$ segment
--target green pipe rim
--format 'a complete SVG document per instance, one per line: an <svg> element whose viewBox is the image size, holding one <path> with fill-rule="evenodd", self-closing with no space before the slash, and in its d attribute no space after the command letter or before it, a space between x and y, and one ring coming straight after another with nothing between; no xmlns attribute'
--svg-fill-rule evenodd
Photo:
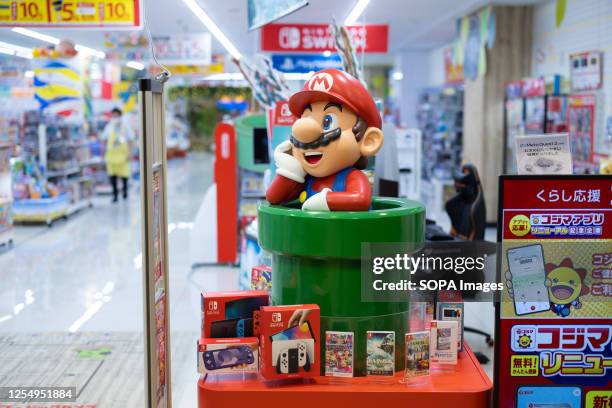
<svg viewBox="0 0 612 408"><path fill-rule="evenodd" d="M259 243L262 248L274 254L312 257L317 258L341 258L358 259L361 255L361 243L366 242L397 242L420 243L424 241L425 208L421 203L397 198L373 198L371 211L338 211L324 212L304 211L299 208L299 203L295 202L284 206L272 205L267 202L261 203L258 210Z"/></svg>

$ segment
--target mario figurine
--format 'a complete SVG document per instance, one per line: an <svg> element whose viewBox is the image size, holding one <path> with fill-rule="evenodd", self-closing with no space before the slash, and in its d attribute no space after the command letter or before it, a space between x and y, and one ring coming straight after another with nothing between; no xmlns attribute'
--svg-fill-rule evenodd
<svg viewBox="0 0 612 408"><path fill-rule="evenodd" d="M361 170L367 167L367 158L376 154L383 144L382 121L373 99L361 82L344 72L334 69L327 69L315 73L307 82L302 91L296 93L289 100L289 109L298 118L293 125L291 139L282 143L274 150L274 158L277 168L277 175L266 192L266 198L272 204L283 204L299 198L303 210L318 211L367 211L371 204L371 187L367 177Z"/></svg>

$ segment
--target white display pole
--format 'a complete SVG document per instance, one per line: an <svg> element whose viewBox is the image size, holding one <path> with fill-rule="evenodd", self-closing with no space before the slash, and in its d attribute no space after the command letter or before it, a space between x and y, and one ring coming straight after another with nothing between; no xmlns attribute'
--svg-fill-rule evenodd
<svg viewBox="0 0 612 408"><path fill-rule="evenodd" d="M168 261L168 234L166 184L166 170L167 172L163 92L163 82L146 78L140 80L139 100L141 123L140 153L141 173L142 243L144 320L145 356L145 399L147 408L166 408L172 405L171 388Z"/></svg>

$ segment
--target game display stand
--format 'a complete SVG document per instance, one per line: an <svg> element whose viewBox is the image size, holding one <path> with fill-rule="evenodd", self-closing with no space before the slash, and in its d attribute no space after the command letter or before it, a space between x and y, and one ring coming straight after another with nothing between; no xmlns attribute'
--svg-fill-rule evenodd
<svg viewBox="0 0 612 408"><path fill-rule="evenodd" d="M307 407L336 404L362 406L369 404L419 404L430 407L446 406L451 399L457 407L485 407L489 405L492 384L468 346L460 353L457 364L452 371L434 372L428 377L405 381L403 371L405 351L403 341L396 341L395 348L396 375L380 381L366 375L366 332L395 330L397 339L402 339L409 328L409 298L404 302L361 302L361 242L401 242L419 245L424 241L425 209L420 203L390 198L373 198L371 210L366 212L308 212L292 206L278 206L262 203L259 210L259 240L261 246L272 254L272 286L271 299L273 305L318 304L321 312L320 324L321 340L327 331L350 331L355 333L354 358L354 378L324 377L325 342L321 341L321 376L310 379L300 379L288 381L264 381L259 375L213 376L202 376L198 384L198 407L219 407L245 405Z"/></svg>
<svg viewBox="0 0 612 408"><path fill-rule="evenodd" d="M396 381L385 384L373 382L366 377L349 378L347 382L339 383L329 377L322 376L309 380L285 382L264 382L257 375L213 376L202 376L198 383L198 407L205 408L244 406L290 406L296 408L311 408L315 406L396 406L425 406L429 408L446 407L452 401L452 407L465 408L489 407L490 403L492 384L469 347L465 344L464 351L460 353L456 371L447 373L433 373L428 377L430 381L414 386L407 386L402 382L403 372L396 373Z"/></svg>

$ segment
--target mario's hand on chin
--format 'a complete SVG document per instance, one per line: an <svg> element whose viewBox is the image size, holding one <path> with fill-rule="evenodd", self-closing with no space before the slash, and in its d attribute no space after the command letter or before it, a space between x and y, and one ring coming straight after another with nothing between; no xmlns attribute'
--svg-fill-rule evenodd
<svg viewBox="0 0 612 408"><path fill-rule="evenodd" d="M285 141L277 146L274 152L274 158L277 169L277 173L287 178L295 181L299 183L304 183L306 174L306 172L302 167L299 161L291 155L292 144L288 141Z"/></svg>
<svg viewBox="0 0 612 408"><path fill-rule="evenodd" d="M329 188L324 188L323 190L313 195L304 202L302 206L302 210L315 211L330 211L327 202L327 197L326 199L327 193L332 190Z"/></svg>

